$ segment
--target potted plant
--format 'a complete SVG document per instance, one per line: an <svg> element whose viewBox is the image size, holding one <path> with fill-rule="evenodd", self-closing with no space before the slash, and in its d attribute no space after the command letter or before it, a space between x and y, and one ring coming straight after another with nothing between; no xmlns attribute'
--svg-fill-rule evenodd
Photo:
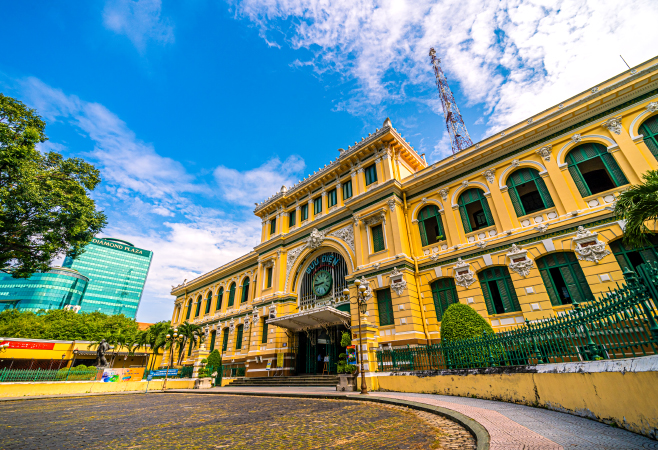
<svg viewBox="0 0 658 450"><path fill-rule="evenodd" d="M356 365L348 364L346 352L338 355L337 370L339 377L339 383L337 386L337 391L356 391L356 383L357 377L356 375L357 369ZM351 343L351 337L349 333L343 331L340 343L341 347L348 347Z"/></svg>

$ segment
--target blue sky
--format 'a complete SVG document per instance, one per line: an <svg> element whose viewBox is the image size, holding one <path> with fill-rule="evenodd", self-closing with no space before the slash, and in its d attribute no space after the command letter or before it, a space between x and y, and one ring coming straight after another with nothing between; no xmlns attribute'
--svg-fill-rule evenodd
<svg viewBox="0 0 658 450"><path fill-rule="evenodd" d="M0 90L37 109L46 120L50 141L43 147L89 160L101 170L104 182L92 195L110 219L103 236L126 239L154 252L154 259L137 320L146 321L169 319L173 308L169 288L249 252L260 236L260 220L252 215L253 205L337 157L337 151L380 127L386 117L431 162L447 156L449 147L427 52L435 45L474 142L625 70L620 53L632 66L655 56L658 39L658 3L652 0L492 1L477 0L405 1L346 0L304 0L192 1L124 0L101 2L41 2L27 0L3 5L5 44L0 62Z"/></svg>

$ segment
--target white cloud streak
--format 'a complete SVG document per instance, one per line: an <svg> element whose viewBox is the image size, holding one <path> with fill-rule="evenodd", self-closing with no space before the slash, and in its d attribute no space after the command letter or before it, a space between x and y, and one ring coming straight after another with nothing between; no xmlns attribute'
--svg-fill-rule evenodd
<svg viewBox="0 0 658 450"><path fill-rule="evenodd" d="M127 36L140 53L144 52L148 41L153 41L163 44L172 43L174 39L173 27L168 20L161 17L162 0L108 0L103 11L103 23L106 28L118 34Z"/></svg>
<svg viewBox="0 0 658 450"><path fill-rule="evenodd" d="M223 198L229 202L245 206L252 206L279 191L283 185L290 186L296 182L305 166L304 160L298 156L292 155L282 162L279 158L271 159L261 166L257 168L244 171L240 171L222 166L215 168L214 175Z"/></svg>
<svg viewBox="0 0 658 450"><path fill-rule="evenodd" d="M635 65L656 55L655 47L646 43L658 42L658 2L651 0L631 0L621 3L614 0L439 0L229 0L237 16L249 20L260 28L261 34L271 40L278 36L294 48L307 48L315 54L311 62L318 73L334 72L349 80L358 80L358 88L340 102L340 107L356 115L369 114L387 104L412 101L425 101L428 96L434 96L433 76L427 55L430 45L436 48L453 89L460 88L469 105L483 103L490 132L506 127L625 70L619 54ZM407 93L410 86L427 87L422 100Z"/></svg>

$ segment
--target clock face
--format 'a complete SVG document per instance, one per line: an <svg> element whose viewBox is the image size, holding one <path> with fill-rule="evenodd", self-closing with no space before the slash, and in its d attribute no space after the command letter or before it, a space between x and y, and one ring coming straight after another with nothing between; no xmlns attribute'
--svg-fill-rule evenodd
<svg viewBox="0 0 658 450"><path fill-rule="evenodd" d="M317 296L321 297L327 294L330 290L332 283L332 277L329 271L324 270L320 270L314 275L313 282L313 290Z"/></svg>

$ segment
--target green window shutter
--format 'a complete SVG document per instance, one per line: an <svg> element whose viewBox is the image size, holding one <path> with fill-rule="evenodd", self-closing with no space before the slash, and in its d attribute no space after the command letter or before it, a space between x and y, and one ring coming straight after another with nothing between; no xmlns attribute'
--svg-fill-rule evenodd
<svg viewBox="0 0 658 450"><path fill-rule="evenodd" d="M515 212L518 217L525 215L525 212L521 203L520 198L517 191L515 186L508 187L508 192L514 208Z"/></svg>
<svg viewBox="0 0 658 450"><path fill-rule="evenodd" d="M490 315L496 314L496 312L492 299L487 282L482 278L480 279L481 289L483 293L487 310Z"/></svg>
<svg viewBox="0 0 658 450"><path fill-rule="evenodd" d="M591 193L580 171L576 165L569 164L568 169L582 197L586 197L592 194Z"/></svg>
<svg viewBox="0 0 658 450"><path fill-rule="evenodd" d="M437 208L436 214L436 218L439 230L439 234L441 235L441 239L445 239L445 233L444 228L442 222L440 211L439 212Z"/></svg>
<svg viewBox="0 0 658 450"><path fill-rule="evenodd" d="M219 292L217 298L216 311L218 311L221 309L223 298L223 296L224 292L222 287Z"/></svg>
<svg viewBox="0 0 658 450"><path fill-rule="evenodd" d="M216 331L213 331L211 334L211 338L209 350L211 353L214 349L214 348L216 337Z"/></svg>
<svg viewBox="0 0 658 450"><path fill-rule="evenodd" d="M243 325L238 325L236 332L236 342L235 346L236 350L240 350L242 348L243 332Z"/></svg>
<svg viewBox="0 0 658 450"><path fill-rule="evenodd" d="M569 266L563 266L559 267L560 271L567 286L567 289L572 299L573 300L579 302L579 303L585 301L581 292L571 271Z"/></svg>
<svg viewBox="0 0 658 450"><path fill-rule="evenodd" d="M235 292L236 288L235 284L232 284L230 288L229 293L228 307L232 307L234 305L235 297Z"/></svg>
<svg viewBox="0 0 658 450"><path fill-rule="evenodd" d="M488 202L486 198L481 198L480 200L485 216L487 220L487 226L493 226L495 223L493 219L491 211L489 207Z"/></svg>
<svg viewBox="0 0 658 450"><path fill-rule="evenodd" d="M644 137L644 142L654 156L654 157L658 159L658 116L653 116L648 119L640 126L639 130Z"/></svg>
<svg viewBox="0 0 658 450"><path fill-rule="evenodd" d="M547 270L540 270L541 277L547 290L550 300L553 306L560 306L561 302L555 291L555 290L550 272L546 269Z"/></svg>
<svg viewBox="0 0 658 450"><path fill-rule="evenodd" d="M586 302L594 299L593 295L590 288L583 271L575 256L571 253L573 259L571 260L570 268L580 289L581 294Z"/></svg>
<svg viewBox="0 0 658 450"><path fill-rule="evenodd" d="M472 230L465 206L460 204L459 208L460 214L465 232L468 233L472 231Z"/></svg>
<svg viewBox="0 0 658 450"><path fill-rule="evenodd" d="M377 181L377 176L376 165L372 164L365 169L365 175L366 185L369 185Z"/></svg>
<svg viewBox="0 0 658 450"><path fill-rule="evenodd" d="M544 179L539 176L535 179L535 184L543 201L545 208L549 208L554 207L554 202L553 202L545 182Z"/></svg>
<svg viewBox="0 0 658 450"><path fill-rule="evenodd" d="M289 213L289 227L291 227L295 226L296 222L296 214L297 214L296 210Z"/></svg>
<svg viewBox="0 0 658 450"><path fill-rule="evenodd" d="M272 286L272 279L273 269L272 267L268 267L266 270L266 287L269 288Z"/></svg>
<svg viewBox="0 0 658 450"><path fill-rule="evenodd" d="M512 303L513 311L521 311L521 309L514 285L508 271L505 275L505 280L507 287L511 303Z"/></svg>
<svg viewBox="0 0 658 450"><path fill-rule="evenodd" d="M617 187L622 186L628 184L628 181L623 172L619 166L613 155L607 152L601 154L601 157L609 173L612 177Z"/></svg>
<svg viewBox="0 0 658 450"><path fill-rule="evenodd" d="M389 288L376 291L377 300L379 313L379 318L380 326L392 325L394 322L392 302L390 288Z"/></svg>
<svg viewBox="0 0 658 450"><path fill-rule="evenodd" d="M504 309L506 313L514 311L514 307L509 291L507 287L504 279L500 278L495 280L499 290L501 296Z"/></svg>
<svg viewBox="0 0 658 450"><path fill-rule="evenodd" d="M418 224L421 238L422 246L430 245L429 244L425 227L425 221L423 220L419 220Z"/></svg>
<svg viewBox="0 0 658 450"><path fill-rule="evenodd" d="M225 328L223 334L222 348L222 352L225 352L227 349L229 334L229 329L227 328Z"/></svg>
<svg viewBox="0 0 658 450"><path fill-rule="evenodd" d="M383 224L379 224L372 227L371 230L373 242L373 253L381 251L385 249L385 245L383 233Z"/></svg>
<svg viewBox="0 0 658 450"><path fill-rule="evenodd" d="M351 180L348 180L343 186L343 200L347 199L352 197L352 184Z"/></svg>
<svg viewBox="0 0 658 450"><path fill-rule="evenodd" d="M212 294L210 292L207 298L206 303L205 314L208 314L210 311L212 298Z"/></svg>
<svg viewBox="0 0 658 450"><path fill-rule="evenodd" d="M198 317L200 312L202 300L200 297L197 300L195 313L195 317Z"/></svg>
<svg viewBox="0 0 658 450"><path fill-rule="evenodd" d="M261 342L262 344L266 344L268 340L268 327L267 318L264 318L263 321L263 328Z"/></svg>
<svg viewBox="0 0 658 450"><path fill-rule="evenodd" d="M245 303L248 301L248 297L250 281L247 277L243 283L241 295L241 304Z"/></svg>
<svg viewBox="0 0 658 450"><path fill-rule="evenodd" d="M276 230L276 218L272 218L270 224L270 234L275 234Z"/></svg>

